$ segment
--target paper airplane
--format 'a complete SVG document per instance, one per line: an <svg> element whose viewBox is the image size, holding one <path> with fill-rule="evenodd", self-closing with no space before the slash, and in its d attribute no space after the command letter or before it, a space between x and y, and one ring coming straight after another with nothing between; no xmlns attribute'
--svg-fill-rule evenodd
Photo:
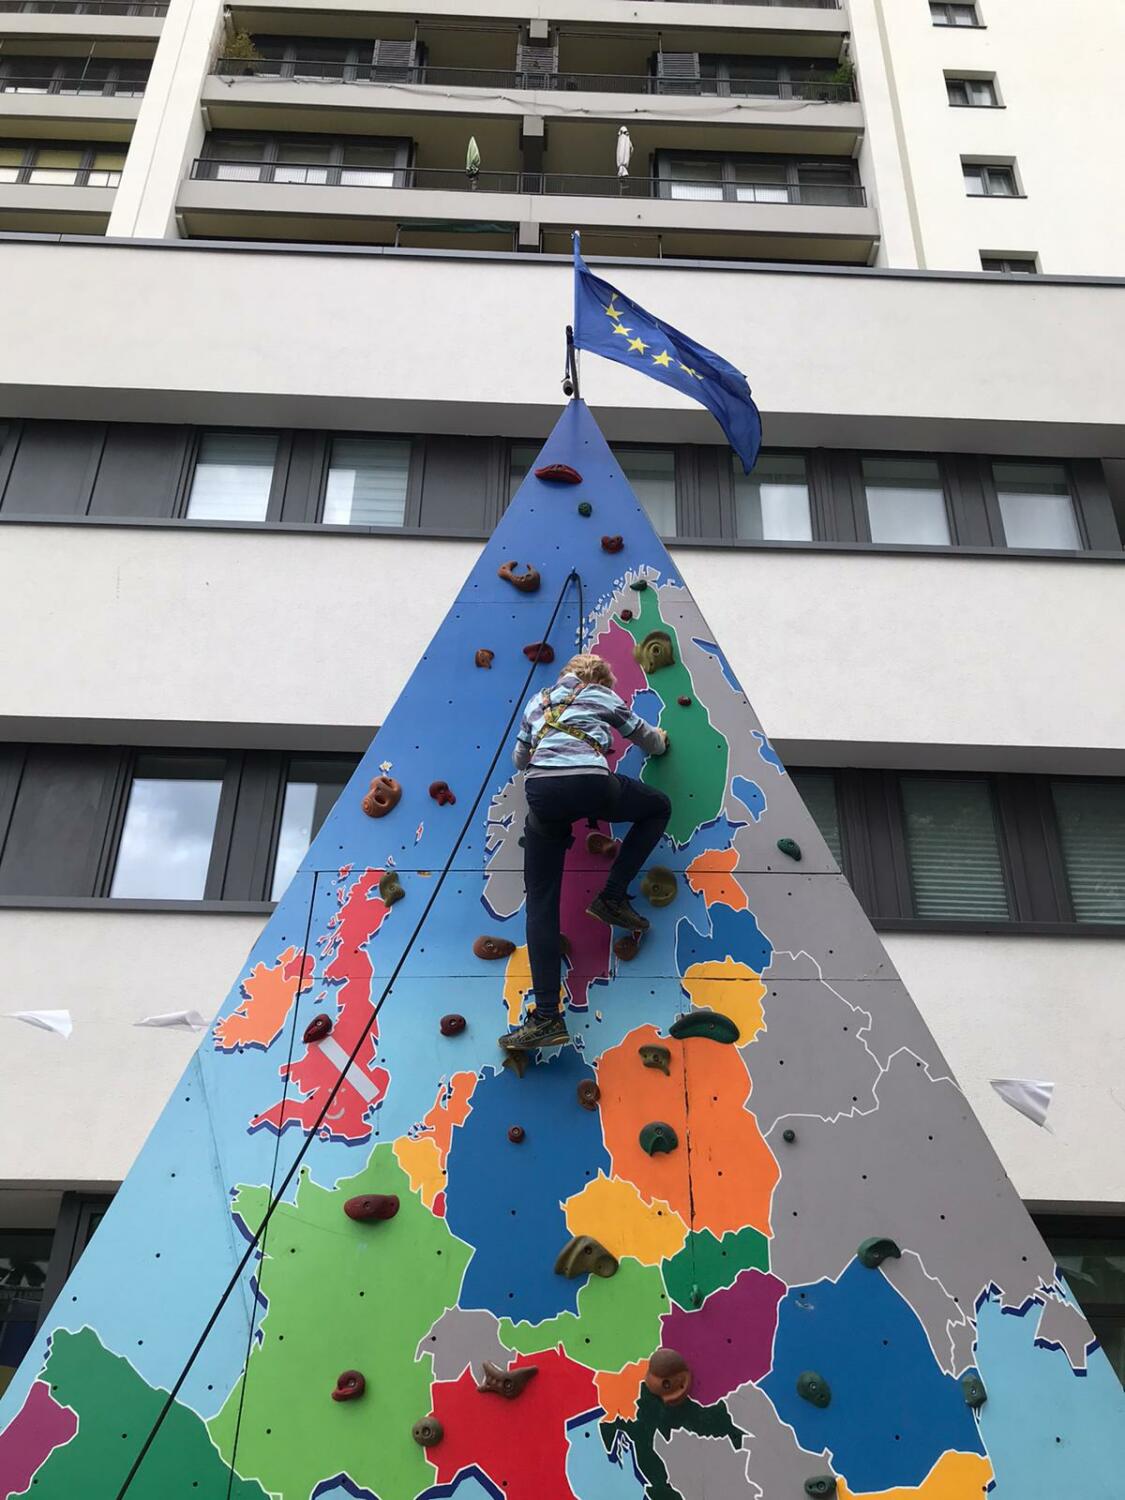
<svg viewBox="0 0 1125 1500"><path fill-rule="evenodd" d="M1005 1102L1039 1126L1043 1126L1055 1086L1053 1082L1024 1079L991 1079L991 1086Z"/></svg>
<svg viewBox="0 0 1125 1500"><path fill-rule="evenodd" d="M137 1026L165 1028L180 1028L192 1030L205 1030L208 1023L198 1011L188 1010L160 1014L146 1017L133 1023Z"/></svg>
<svg viewBox="0 0 1125 1500"><path fill-rule="evenodd" d="M73 1021L69 1010L32 1010L19 1012L7 1013L8 1018L19 1020L39 1028L53 1032L68 1039L73 1029Z"/></svg>

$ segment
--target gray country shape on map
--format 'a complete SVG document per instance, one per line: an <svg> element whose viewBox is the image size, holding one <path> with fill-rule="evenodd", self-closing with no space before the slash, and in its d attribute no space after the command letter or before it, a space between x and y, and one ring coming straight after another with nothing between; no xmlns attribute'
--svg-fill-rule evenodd
<svg viewBox="0 0 1125 1500"><path fill-rule="evenodd" d="M1054 1294L1046 1297L1036 1332L1036 1343L1058 1348L1064 1351L1072 1367L1077 1370L1086 1368L1088 1352L1096 1339L1083 1314L1074 1304Z"/></svg>
<svg viewBox="0 0 1125 1500"><path fill-rule="evenodd" d="M419 1343L415 1357L419 1359L428 1354L432 1356L434 1381L453 1381L458 1379L470 1365L474 1376L478 1381L482 1378L482 1361L490 1360L506 1368L512 1357L511 1351L504 1348L498 1337L498 1322L494 1315L484 1310L452 1307L445 1311Z"/></svg>
<svg viewBox="0 0 1125 1500"><path fill-rule="evenodd" d="M746 1479L760 1489L763 1500L798 1500L805 1494L804 1483L809 1478L830 1473L831 1469L827 1452L811 1453L801 1448L791 1427L782 1422L765 1392L754 1384L748 1382L723 1399L735 1425L745 1433L744 1450L750 1450L745 1465Z"/></svg>
<svg viewBox="0 0 1125 1500"><path fill-rule="evenodd" d="M746 1500L767 1500L760 1486L749 1482L746 1475L747 1455L745 1449L735 1450L728 1439L707 1437L680 1427L667 1438L658 1431L653 1439L656 1455L664 1464L670 1485L685 1500L705 1500L709 1497L742 1497Z"/></svg>

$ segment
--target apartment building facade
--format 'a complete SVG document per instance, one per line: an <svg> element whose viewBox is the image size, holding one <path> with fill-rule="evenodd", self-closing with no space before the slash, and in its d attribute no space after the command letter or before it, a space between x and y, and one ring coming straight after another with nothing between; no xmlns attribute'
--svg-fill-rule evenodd
<svg viewBox="0 0 1125 1500"><path fill-rule="evenodd" d="M190 1029L137 1024L216 1003L558 413L573 227L599 273L748 372L764 416L765 450L753 476L741 475L708 414L631 372L586 358L582 388L1024 1198L1036 1213L1117 1367L1125 1376L1125 1236L1119 978L1125 947L1125 726L1120 664L1124 506L1122 204L1111 183L1124 110L1114 83L1125 20L1091 0L1058 11L1043 0L875 0L710 4L687 0L556 0L555 4L277 0L0 0L0 896L6 1013L66 1009L70 1037L5 1018L0 1060L0 1383L75 1261L198 1039ZM1057 1086L1046 1129L1018 1115L989 1086L996 1077L1051 1079Z"/></svg>

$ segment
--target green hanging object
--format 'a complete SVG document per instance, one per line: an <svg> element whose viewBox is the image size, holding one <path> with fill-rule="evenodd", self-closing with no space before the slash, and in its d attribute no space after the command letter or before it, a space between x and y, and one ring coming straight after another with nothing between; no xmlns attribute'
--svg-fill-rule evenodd
<svg viewBox="0 0 1125 1500"><path fill-rule="evenodd" d="M982 1380L977 1376L969 1374L962 1378L961 1385L964 1398L966 1405L975 1410L979 1409L987 1401L987 1393Z"/></svg>
<svg viewBox="0 0 1125 1500"><path fill-rule="evenodd" d="M777 840L777 848L784 854L795 861L799 862L802 858L802 852L798 843L790 838L784 837Z"/></svg>
<svg viewBox="0 0 1125 1500"><path fill-rule="evenodd" d="M585 517L591 516L593 508L590 502L586 501L578 502L577 510L579 515Z"/></svg>
<svg viewBox="0 0 1125 1500"><path fill-rule="evenodd" d="M875 1236L863 1241L857 1249L857 1257L861 1264L870 1269L878 1268L887 1258L901 1258L901 1249L894 1240L887 1237Z"/></svg>
<svg viewBox="0 0 1125 1500"><path fill-rule="evenodd" d="M700 1287L696 1284L692 1284L689 1295L689 1299L692 1307L698 1308L702 1305L704 1298Z"/></svg>
<svg viewBox="0 0 1125 1500"><path fill-rule="evenodd" d="M671 1153L678 1145L678 1135L672 1126L663 1122L650 1122L642 1127L639 1137L640 1146L650 1157L660 1153Z"/></svg>
<svg viewBox="0 0 1125 1500"><path fill-rule="evenodd" d="M831 1392L826 1380L815 1371L804 1371L798 1377L796 1384L797 1395L820 1409L827 1408L831 1400Z"/></svg>
<svg viewBox="0 0 1125 1500"><path fill-rule="evenodd" d="M836 1477L829 1475L809 1477L803 1485L806 1496L817 1497L831 1496L837 1493L837 1482Z"/></svg>
<svg viewBox="0 0 1125 1500"><path fill-rule="evenodd" d="M481 164L481 156L479 148L474 136L470 136L466 154L466 174L471 178L475 178L479 175Z"/></svg>
<svg viewBox="0 0 1125 1500"><path fill-rule="evenodd" d="M739 1028L733 1020L711 1009L703 1008L688 1013L677 1018L669 1028L669 1036L678 1040L700 1037L726 1044L736 1043L739 1036Z"/></svg>

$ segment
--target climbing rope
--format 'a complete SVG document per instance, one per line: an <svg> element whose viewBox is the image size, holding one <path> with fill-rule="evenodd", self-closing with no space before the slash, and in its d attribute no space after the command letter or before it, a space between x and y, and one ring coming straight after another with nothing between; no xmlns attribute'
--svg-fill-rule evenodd
<svg viewBox="0 0 1125 1500"><path fill-rule="evenodd" d="M506 725L458 835L417 922L349 1056L339 1070L337 1078L280 1185L273 1191L268 1208L165 1400L114 1499L124 1499L207 1340L263 1239L273 1216L323 1124L347 1074L370 1035L370 1030L404 965L434 905L483 798L517 718L525 703L537 662L533 659ZM581 643L584 631L581 578L575 569L565 579L542 639L547 643L571 583L577 584L580 610L579 637ZM249 1370L249 1359L242 1378L244 1388Z"/></svg>

